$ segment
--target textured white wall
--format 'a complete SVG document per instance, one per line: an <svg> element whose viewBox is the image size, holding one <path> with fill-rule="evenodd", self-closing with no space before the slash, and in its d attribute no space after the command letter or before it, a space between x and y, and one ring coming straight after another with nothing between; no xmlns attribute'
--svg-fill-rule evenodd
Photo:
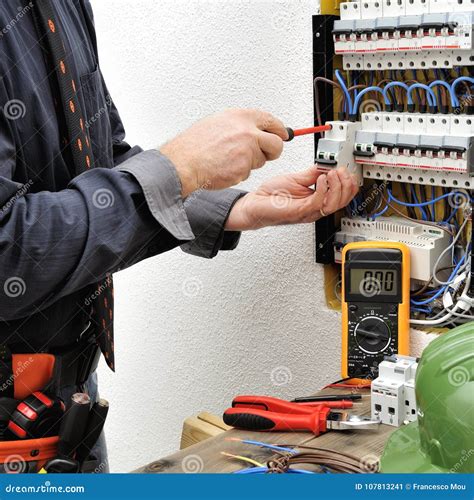
<svg viewBox="0 0 474 500"><path fill-rule="evenodd" d="M112 471L128 471L178 449L183 418L205 409L219 414L237 393L248 392L287 397L308 394L339 376L340 327L338 314L326 309L322 291L322 269L313 263L313 225L270 229L244 235L237 250L208 261L187 256L180 249L147 261L116 275L116 324L117 372L114 376L101 368L101 393L112 402L107 429ZM312 85L311 16L317 12L317 0L93 0L103 69L110 90L125 122L129 141L148 149L158 146L200 117L228 107L260 107L272 112L293 126L312 124ZM282 159L254 175L244 186L250 189L273 174L306 168L313 159L312 139L301 139L286 146Z"/></svg>

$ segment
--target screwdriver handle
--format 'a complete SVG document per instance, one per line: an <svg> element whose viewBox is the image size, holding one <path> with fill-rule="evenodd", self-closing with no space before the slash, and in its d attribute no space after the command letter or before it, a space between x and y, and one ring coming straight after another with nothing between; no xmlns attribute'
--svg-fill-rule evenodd
<svg viewBox="0 0 474 500"><path fill-rule="evenodd" d="M288 133L289 137L285 142L290 142L296 137L306 135L315 134L331 130L333 126L329 125L324 125L320 126L298 129L295 130L289 127L286 128Z"/></svg>
<svg viewBox="0 0 474 500"><path fill-rule="evenodd" d="M317 436L327 430L326 425L326 419L330 409L326 407L322 407L310 414L284 414L259 410L233 408L229 408L223 415L223 419L226 424L239 429L254 431L309 431L313 433Z"/></svg>

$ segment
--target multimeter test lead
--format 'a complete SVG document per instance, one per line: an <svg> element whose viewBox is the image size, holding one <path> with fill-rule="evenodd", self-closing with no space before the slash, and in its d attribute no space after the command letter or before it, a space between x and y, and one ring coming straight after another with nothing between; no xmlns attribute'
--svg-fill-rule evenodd
<svg viewBox="0 0 474 500"><path fill-rule="evenodd" d="M290 137L284 142L291 142L295 137L307 135L312 135L323 132L328 131L332 129L332 125L324 125L320 126L298 129L294 129L287 127L286 129Z"/></svg>

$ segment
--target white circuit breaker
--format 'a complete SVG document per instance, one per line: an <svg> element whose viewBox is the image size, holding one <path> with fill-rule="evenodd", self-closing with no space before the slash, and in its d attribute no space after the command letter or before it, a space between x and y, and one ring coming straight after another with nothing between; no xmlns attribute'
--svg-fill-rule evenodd
<svg viewBox="0 0 474 500"><path fill-rule="evenodd" d="M326 124L332 126L331 130L327 131L324 136L318 142L318 148L316 156L316 160L319 170L328 170L335 169L339 167L346 167L352 173L358 177L360 185L362 182L362 167L356 163L354 155L354 146L356 133L360 128L361 122L333 121Z"/></svg>
<svg viewBox="0 0 474 500"><path fill-rule="evenodd" d="M373 381L371 387L371 411L372 419L378 420L384 424L399 427L404 423L412 422L417 419L417 411L414 385L417 366L418 366L417 359L409 356L396 355L392 358L388 358L379 365L379 377Z"/></svg>

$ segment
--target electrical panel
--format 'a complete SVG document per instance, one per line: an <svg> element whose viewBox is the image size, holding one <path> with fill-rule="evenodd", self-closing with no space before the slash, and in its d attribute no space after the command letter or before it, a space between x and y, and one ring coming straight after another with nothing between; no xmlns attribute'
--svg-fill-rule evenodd
<svg viewBox="0 0 474 500"><path fill-rule="evenodd" d="M316 261L327 266L325 289L329 303L335 307L340 299L341 257L345 244L362 241L405 243L411 251L411 325L430 330L451 327L474 319L474 278L471 283L472 225L472 204L474 200L474 2L470 0L358 0L337 4L335 9L322 0L322 15L313 19L315 114L317 125L328 124L332 128L316 139L316 163L322 172L346 166L359 180L360 192L347 208L316 223ZM402 415L404 410L400 407L395 413Z"/></svg>

